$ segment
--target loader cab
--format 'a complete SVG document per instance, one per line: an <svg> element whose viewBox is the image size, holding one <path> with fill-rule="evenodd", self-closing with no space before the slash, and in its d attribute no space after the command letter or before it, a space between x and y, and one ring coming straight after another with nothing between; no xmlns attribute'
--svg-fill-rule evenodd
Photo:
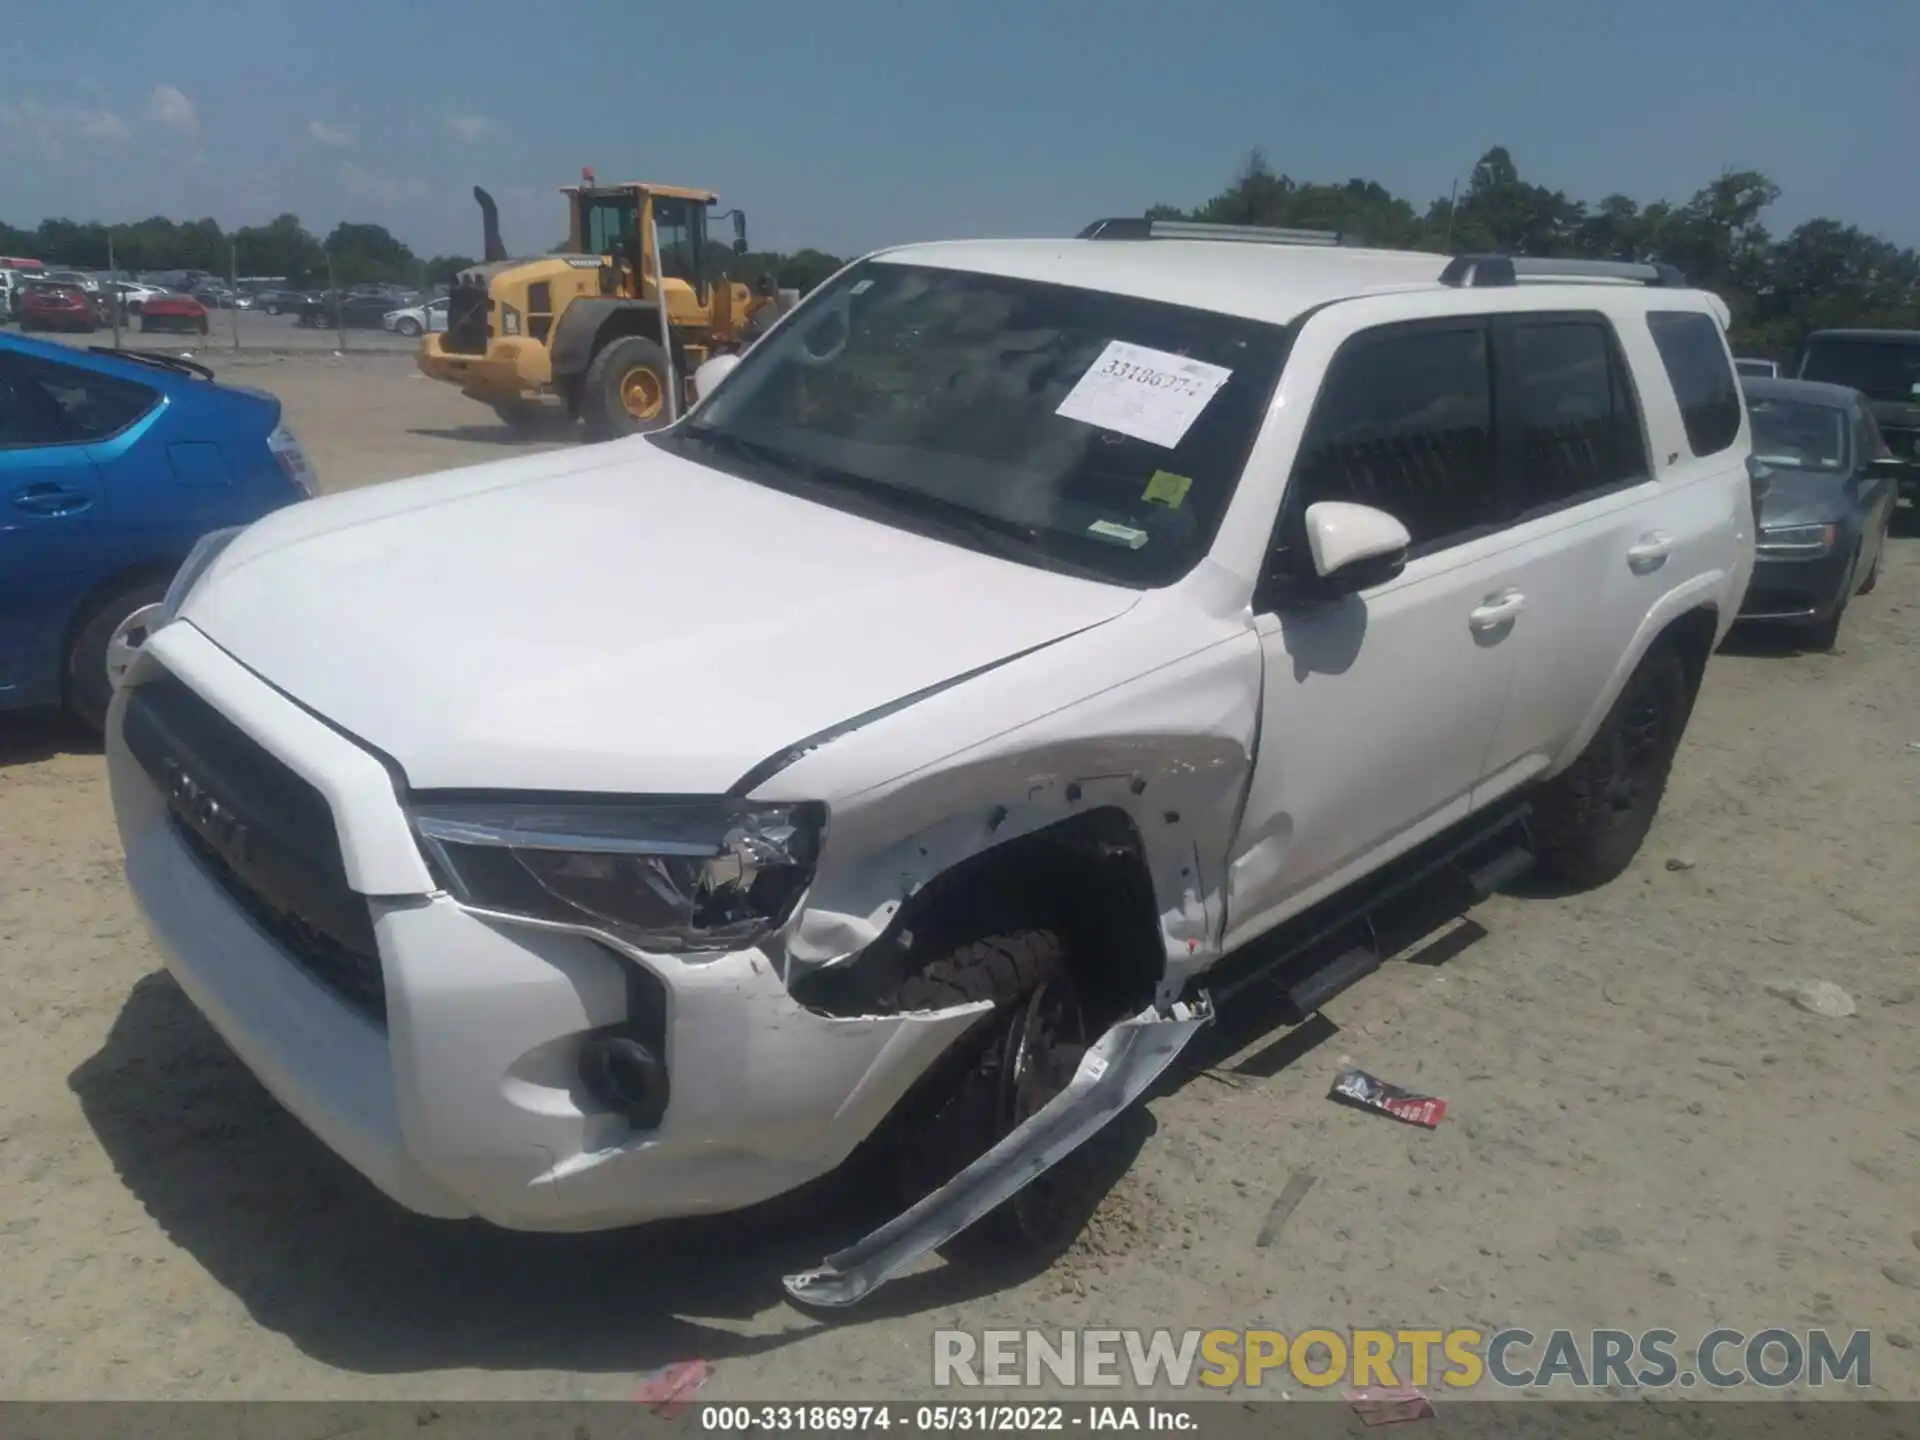
<svg viewBox="0 0 1920 1440"><path fill-rule="evenodd" d="M617 288L637 298L644 292L643 277L653 274L648 236L657 233L662 275L688 283L703 308L710 302L713 283L723 277L723 267L707 242L708 211L719 197L711 192L668 186L633 184L609 187L568 187L571 220L569 248L581 253L616 257ZM735 253L745 251L744 215L734 211Z"/></svg>

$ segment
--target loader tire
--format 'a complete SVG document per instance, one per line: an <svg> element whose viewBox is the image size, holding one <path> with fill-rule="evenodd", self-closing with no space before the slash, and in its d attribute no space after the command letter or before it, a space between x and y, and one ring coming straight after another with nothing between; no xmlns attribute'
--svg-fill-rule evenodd
<svg viewBox="0 0 1920 1440"><path fill-rule="evenodd" d="M580 410L590 440L606 440L658 429L670 422L667 383L669 368L666 353L658 343L643 336L628 336L612 341L596 355L586 371L581 391Z"/></svg>
<svg viewBox="0 0 1920 1440"><path fill-rule="evenodd" d="M901 1117L895 1172L906 1204L946 1183L1070 1083L1089 1044L1086 1010L1063 939L1053 930L1031 929L995 934L948 949L902 985L898 1009L928 1011L989 1000L994 1009L938 1063ZM1074 1240L1100 1196L1090 1191L1082 1152L1071 1155L956 1237L948 1247L956 1256L1052 1258Z"/></svg>
<svg viewBox="0 0 1920 1440"><path fill-rule="evenodd" d="M1693 683L1681 654L1670 644L1658 645L1643 658L1589 744L1569 768L1544 785L1534 800L1533 838L1542 869L1574 889L1593 889L1620 876L1636 856L1655 818L1693 703Z"/></svg>

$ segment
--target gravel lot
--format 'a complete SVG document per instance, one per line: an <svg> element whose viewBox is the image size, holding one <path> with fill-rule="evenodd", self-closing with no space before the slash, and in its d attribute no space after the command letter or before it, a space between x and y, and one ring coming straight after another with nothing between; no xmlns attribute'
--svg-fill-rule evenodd
<svg viewBox="0 0 1920 1440"><path fill-rule="evenodd" d="M11 967L0 1047L0 1213L11 1302L0 1317L0 1383L19 1398L624 1398L647 1369L700 1356L716 1366L706 1397L874 1397L925 1393L936 1326L1385 1326L1670 1327L1687 1343L1715 1326L1871 1328L1876 1392L1920 1399L1912 1337L1920 1337L1920 886L1920 543L1897 540L1877 592L1857 602L1836 655L1802 655L1775 637L1744 639L1714 661L1651 843L1628 877L1585 898L1498 897L1334 1002L1320 1022L1260 1036L1150 1106L1121 1136L1133 1162L1074 1251L1044 1274L1007 1276L930 1267L829 1326L785 1305L776 1278L831 1243L809 1220L745 1232L736 1224L581 1238L527 1237L418 1220L394 1208L277 1109L162 974L123 887L99 754L57 724L0 719L0 953ZM230 378L280 392L329 489L497 457L508 443L490 415L396 359L313 357L233 363ZM1451 1102L1433 1133L1336 1106L1324 1098L1341 1057ZM1770 981L1833 980L1858 1002L1852 1019L1821 1019L1770 993ZM1253 1245L1274 1195L1300 1169L1318 1179L1272 1248Z"/></svg>

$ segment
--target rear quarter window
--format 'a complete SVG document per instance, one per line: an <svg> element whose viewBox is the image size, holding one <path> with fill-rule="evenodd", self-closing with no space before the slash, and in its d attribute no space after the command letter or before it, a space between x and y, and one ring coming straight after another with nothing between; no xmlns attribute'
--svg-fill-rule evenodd
<svg viewBox="0 0 1920 1440"><path fill-rule="evenodd" d="M1679 405L1690 447L1695 457L1706 457L1728 449L1738 436L1742 413L1741 395L1718 324L1708 314L1692 311L1648 311L1648 326Z"/></svg>
<svg viewBox="0 0 1920 1440"><path fill-rule="evenodd" d="M24 355L11 355L0 366L0 375L6 382L0 393L0 443L12 446L102 441L127 428L159 403L160 392L134 381Z"/></svg>

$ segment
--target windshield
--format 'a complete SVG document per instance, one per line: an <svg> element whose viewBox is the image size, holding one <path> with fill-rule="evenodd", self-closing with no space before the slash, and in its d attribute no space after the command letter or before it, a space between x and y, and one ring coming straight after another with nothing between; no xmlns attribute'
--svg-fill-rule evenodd
<svg viewBox="0 0 1920 1440"><path fill-rule="evenodd" d="M1266 410L1284 355L1287 333L1280 327L1152 301L992 275L869 261L844 273L756 347L675 438L749 463L738 472L766 483L799 483L818 496L1017 558L1139 587L1171 583L1192 568L1210 545Z"/></svg>
<svg viewBox="0 0 1920 1440"><path fill-rule="evenodd" d="M1749 398L1755 459L1769 466L1833 473L1842 470L1846 463L1846 441L1849 419L1847 410L1795 400Z"/></svg>
<svg viewBox="0 0 1920 1440"><path fill-rule="evenodd" d="M1889 341L1836 338L1814 338L1809 344L1799 378L1846 385L1876 400L1920 400L1920 341Z"/></svg>

